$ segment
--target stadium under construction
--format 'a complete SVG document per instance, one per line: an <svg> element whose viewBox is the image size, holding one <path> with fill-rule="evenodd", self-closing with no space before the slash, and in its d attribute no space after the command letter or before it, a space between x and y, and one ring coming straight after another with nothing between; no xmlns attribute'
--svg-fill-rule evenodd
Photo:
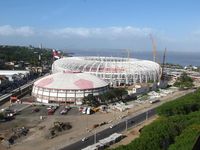
<svg viewBox="0 0 200 150"><path fill-rule="evenodd" d="M68 102L77 104L81 104L83 98L89 94L98 95L107 91L109 86L114 86L131 85L147 83L152 82L158 82L161 74L161 69L160 65L154 62L146 60L132 59L116 57L67 57L56 60L52 65L52 74L48 76L42 78L35 82L33 87L32 94L39 102L48 103L53 103Z"/></svg>

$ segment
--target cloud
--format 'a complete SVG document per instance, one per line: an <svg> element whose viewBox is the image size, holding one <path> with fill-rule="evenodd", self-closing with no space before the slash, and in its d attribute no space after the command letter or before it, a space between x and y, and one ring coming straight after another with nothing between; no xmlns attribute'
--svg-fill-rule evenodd
<svg viewBox="0 0 200 150"><path fill-rule="evenodd" d="M76 37L83 38L100 38L111 39L115 39L123 37L144 37L148 35L154 31L153 29L149 28L138 28L130 26L122 27L118 27L112 26L114 27L98 28L74 28L66 27L66 28L50 30L48 34L52 34L56 36L60 36L66 38Z"/></svg>
<svg viewBox="0 0 200 150"><path fill-rule="evenodd" d="M192 37L195 38L199 39L200 37L200 30L198 29L199 30L192 31L191 34Z"/></svg>
<svg viewBox="0 0 200 150"><path fill-rule="evenodd" d="M0 26L0 39L1 43L6 44L12 44L19 45L17 44L29 45L29 44L38 46L38 43L43 43L46 47L68 48L75 49L77 48L82 49L86 49L90 48L91 49L95 48L99 49L104 48L129 48L135 50L147 50L152 49L151 39L150 41L149 34L151 33L155 39L157 45L157 49L163 49L170 46L170 49L182 49L187 47L186 44L188 40L182 41L181 39L173 38L166 35L165 31L163 31L147 27L121 26L99 27L71 27L48 29L35 28L28 26L14 27L9 25Z"/></svg>
<svg viewBox="0 0 200 150"><path fill-rule="evenodd" d="M28 26L17 27L13 27L9 25L3 25L5 26L0 26L0 36L22 36L26 37L34 35L35 32L34 32L33 28L32 28Z"/></svg>

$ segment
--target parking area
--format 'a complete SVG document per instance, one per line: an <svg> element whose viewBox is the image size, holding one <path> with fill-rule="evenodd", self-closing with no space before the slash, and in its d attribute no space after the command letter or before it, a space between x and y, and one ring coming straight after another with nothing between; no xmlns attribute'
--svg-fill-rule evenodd
<svg viewBox="0 0 200 150"><path fill-rule="evenodd" d="M40 105L30 105L30 106L26 108L21 111L20 110L19 116L46 116L47 114L47 110L48 106Z"/></svg>
<svg viewBox="0 0 200 150"><path fill-rule="evenodd" d="M70 116L79 116L81 115L81 111L80 113L77 107L72 107L66 106L68 107L62 106L58 106L53 113L49 114L48 111L51 107L51 106L42 105L38 105L22 104L14 104L14 105L7 107L11 110L15 110L18 111L18 115L15 117L20 116L20 117L23 116L23 117L30 116L46 116L50 115L57 116L67 116L65 115ZM63 112L65 113L62 113Z"/></svg>
<svg viewBox="0 0 200 150"><path fill-rule="evenodd" d="M26 136L27 138L20 143L20 141L15 145L11 146L11 150L40 149L52 149L53 145L58 145L57 149L63 147L64 145L72 143L79 139L86 137L93 134L94 130L94 126L99 125L95 129L97 132L105 128L113 127L113 125L117 123L126 116L135 114L148 108L154 105L158 105L162 103L162 101L153 105L149 103L138 103L134 101L127 104L131 106L127 111L122 112L117 109L113 109L109 108L111 111L100 111L93 113L90 115L84 114L81 112L79 112L79 108L71 106L70 110L67 106L62 106L58 107L52 115L47 114L49 106L36 105L27 107L21 111L19 115L17 115L15 119L4 123L0 123L0 129L1 129L0 133L6 137L8 129L12 129L18 127L25 127L30 129L30 133ZM53 139L46 139L45 137L51 127L52 128L55 124L55 122L65 123L68 122L72 125L71 129L63 132ZM174 94L174 93L165 98L165 100L171 99L185 94L184 90ZM67 112L62 115L59 113L67 107ZM20 105L20 104L13 107L17 107L21 108L27 105ZM47 116L43 118L45 119L40 119L39 115L40 116ZM122 103L119 104L123 105Z"/></svg>

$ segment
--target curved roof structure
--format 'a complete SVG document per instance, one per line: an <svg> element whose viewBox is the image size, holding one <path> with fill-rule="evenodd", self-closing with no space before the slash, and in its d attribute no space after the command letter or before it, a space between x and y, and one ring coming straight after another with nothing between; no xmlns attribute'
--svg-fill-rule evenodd
<svg viewBox="0 0 200 150"><path fill-rule="evenodd" d="M125 73L130 72L134 73L145 72L154 70L154 71L158 72L160 68L159 64L156 63L152 61L146 60L135 59L131 58L131 59L116 57L66 57L68 58L63 58L58 60L54 62L52 70L53 72L57 72L63 70L79 71L84 72L93 72L120 73Z"/></svg>
<svg viewBox="0 0 200 150"><path fill-rule="evenodd" d="M52 68L53 73L59 72L64 70L67 71L79 71L89 73L97 76L107 81L112 84L120 84L118 83L131 84L138 83L155 82L159 80L161 73L161 68L159 64L155 62L146 60L135 59L131 58L130 59L117 57L66 57L68 58L63 58L58 60L53 63Z"/></svg>
<svg viewBox="0 0 200 150"><path fill-rule="evenodd" d="M64 90L77 90L94 89L103 87L108 86L108 83L107 83L101 79L93 75L85 73L75 72L63 72L65 71L53 74L52 74L36 81L34 84L35 87L39 87L49 89L54 89L59 90L57 89Z"/></svg>

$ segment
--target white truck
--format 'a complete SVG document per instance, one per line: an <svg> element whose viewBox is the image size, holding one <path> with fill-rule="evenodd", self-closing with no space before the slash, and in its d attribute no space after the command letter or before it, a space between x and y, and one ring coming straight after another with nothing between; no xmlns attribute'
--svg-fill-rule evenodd
<svg viewBox="0 0 200 150"><path fill-rule="evenodd" d="M84 107L82 111L82 114L86 114L87 112L87 107Z"/></svg>
<svg viewBox="0 0 200 150"><path fill-rule="evenodd" d="M86 114L90 115L91 113L91 108L89 106L87 109L87 113Z"/></svg>

